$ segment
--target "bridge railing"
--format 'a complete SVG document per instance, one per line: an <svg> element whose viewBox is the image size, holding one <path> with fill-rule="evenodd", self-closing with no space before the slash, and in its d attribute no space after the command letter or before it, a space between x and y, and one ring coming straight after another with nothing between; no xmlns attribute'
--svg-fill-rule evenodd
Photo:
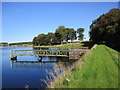
<svg viewBox="0 0 120 90"><path fill-rule="evenodd" d="M51 55L52 57L52 55L61 56L69 56L69 51L67 50L12 50L11 53L11 57L20 56L47 56Z"/></svg>
<svg viewBox="0 0 120 90"><path fill-rule="evenodd" d="M63 50L54 49L50 50L12 50L11 53L11 59L16 59L17 56L56 56L65 57L69 57L69 59L79 59L83 53L88 51L88 49L75 49Z"/></svg>

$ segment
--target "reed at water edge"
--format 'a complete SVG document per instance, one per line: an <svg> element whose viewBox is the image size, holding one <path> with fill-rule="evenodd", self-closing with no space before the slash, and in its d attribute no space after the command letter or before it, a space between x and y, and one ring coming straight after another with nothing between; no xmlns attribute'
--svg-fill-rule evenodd
<svg viewBox="0 0 120 90"><path fill-rule="evenodd" d="M54 66L54 71L52 72L48 72L48 77L47 75L46 80L42 80L46 83L47 87L45 88L61 88L63 84L63 83L67 83L71 80L69 80L69 75L74 71L80 70L82 66L83 65L85 60L86 60L87 57L96 46L95 44L91 49L84 54L83 55L80 59L81 60L79 60L75 62L69 67L65 68L61 62L59 62L58 66L56 63ZM75 79L75 74L74 77Z"/></svg>

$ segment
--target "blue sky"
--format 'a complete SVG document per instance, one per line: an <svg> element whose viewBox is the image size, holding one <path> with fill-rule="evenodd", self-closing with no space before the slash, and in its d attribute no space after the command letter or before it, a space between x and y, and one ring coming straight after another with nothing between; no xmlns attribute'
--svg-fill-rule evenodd
<svg viewBox="0 0 120 90"><path fill-rule="evenodd" d="M78 27L79 28L85 28L85 30L84 34L87 40L88 38L89 40L89 33L88 35L89 29L89 27L93 20L97 19L99 16L103 14L108 12L110 9L119 7L117 2L55 2L15 2L3 2L2 5L2 41L7 42L17 42L32 41L33 38L39 34L43 33L54 32L56 28L57 28L62 25L63 25L68 28L74 28L76 31Z"/></svg>

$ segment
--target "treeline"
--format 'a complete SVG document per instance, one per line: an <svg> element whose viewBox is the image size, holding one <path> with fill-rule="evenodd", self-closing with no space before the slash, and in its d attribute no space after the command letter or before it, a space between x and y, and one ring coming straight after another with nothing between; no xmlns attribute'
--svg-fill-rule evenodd
<svg viewBox="0 0 120 90"><path fill-rule="evenodd" d="M85 28L78 28L76 32L73 28L65 28L65 26L59 26L55 31L54 33L50 33L50 32L47 34L40 34L36 37L33 38L33 44L34 46L43 45L55 45L60 44L64 42L66 42L67 43L69 39L71 42L77 39L78 37L78 40L83 40L84 34L83 35L84 29Z"/></svg>
<svg viewBox="0 0 120 90"><path fill-rule="evenodd" d="M8 46L8 43L6 42L2 42L1 41L0 46Z"/></svg>
<svg viewBox="0 0 120 90"><path fill-rule="evenodd" d="M2 42L1 44L0 42L0 46L24 46L33 45L32 42L22 42L14 43Z"/></svg>
<svg viewBox="0 0 120 90"><path fill-rule="evenodd" d="M9 44L6 42L1 42L0 44Z"/></svg>
<svg viewBox="0 0 120 90"><path fill-rule="evenodd" d="M17 45L18 46L27 44L28 45L32 45L32 42L19 42L17 43L9 43L9 46Z"/></svg>
<svg viewBox="0 0 120 90"><path fill-rule="evenodd" d="M98 18L95 20L94 20L90 26L90 39L95 45L95 43L100 44L98 43L103 43L107 45L112 48L116 49L116 50L120 51L120 9L112 9L107 13L102 15Z"/></svg>

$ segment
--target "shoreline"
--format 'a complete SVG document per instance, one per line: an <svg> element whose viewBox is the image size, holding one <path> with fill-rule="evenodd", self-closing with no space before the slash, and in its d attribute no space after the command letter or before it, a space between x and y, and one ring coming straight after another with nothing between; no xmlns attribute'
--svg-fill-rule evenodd
<svg viewBox="0 0 120 90"><path fill-rule="evenodd" d="M38 48L36 47L41 48L54 48L67 49L88 49L88 47L81 46L85 44L80 43L68 43L66 44L54 45L42 46L32 46L34 47Z"/></svg>
<svg viewBox="0 0 120 90"><path fill-rule="evenodd" d="M0 46L1 47L27 47L40 48L53 48L66 49L88 49L88 47L82 46L85 44L79 43L65 43L67 44L54 45L48 45L46 46L42 45L44 46L40 46L26 45L22 45L8 46Z"/></svg>
<svg viewBox="0 0 120 90"><path fill-rule="evenodd" d="M34 47L32 46L0 46L1 47Z"/></svg>

